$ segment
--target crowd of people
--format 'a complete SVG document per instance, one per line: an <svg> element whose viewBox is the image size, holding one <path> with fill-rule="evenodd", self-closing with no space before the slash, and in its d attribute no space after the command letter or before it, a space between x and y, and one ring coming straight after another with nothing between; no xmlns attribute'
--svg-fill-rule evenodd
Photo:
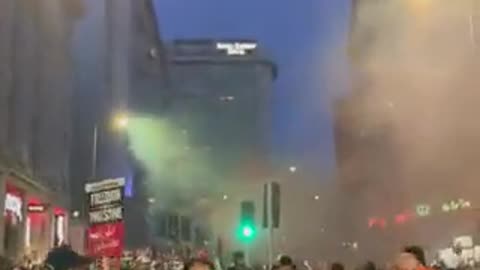
<svg viewBox="0 0 480 270"><path fill-rule="evenodd" d="M71 245L63 244L50 250L45 259L42 259L34 253L22 257L16 261L4 257L0 257L0 270L67 270L77 268L87 268L94 261L93 259L79 254L72 250Z"/></svg>
<svg viewBox="0 0 480 270"><path fill-rule="evenodd" d="M424 250L418 246L407 246L396 254L388 264L384 264L378 265L371 261L366 260L363 264L358 265L354 270L458 270L475 269L475 266L467 262L458 261L453 265L447 262L436 259L430 264L428 264L426 258ZM298 264L289 256L283 255L279 257L271 268L264 266L255 266L253 267L247 266L243 257L234 255L233 264L225 270L263 270L269 269L274 270L298 270L302 268L306 270L346 270L346 267L340 262L335 262L328 264L322 264L312 268L306 260L302 264ZM186 264L184 270L223 270L215 267L215 264L207 260L202 260L194 259L193 261Z"/></svg>
<svg viewBox="0 0 480 270"><path fill-rule="evenodd" d="M174 253L169 253L153 252L151 248L139 251L131 252L125 252L123 257L118 262L118 266L114 269L129 270L269 270L298 270L302 268L306 270L345 270L346 268L342 263L338 262L327 264L318 265L315 267L310 266L307 261L297 265L294 259L285 255L279 256L273 266L259 265L252 266L248 265L242 252L237 252L233 254L231 265L225 266L216 258L212 258L206 253L201 252L196 254L189 259L184 256L177 255ZM96 270L106 268L98 264L98 260L82 256L76 253L67 245L63 245L53 249L48 254L46 260L40 261L25 257L20 262L14 263L5 259L0 257L0 270L58 270L81 269L94 269ZM418 246L408 246L402 250L386 265L377 265L371 261L366 261L362 264L357 266L354 270L460 270L473 269L474 265L458 263L454 265L436 260L429 265L426 260L425 254L422 248Z"/></svg>

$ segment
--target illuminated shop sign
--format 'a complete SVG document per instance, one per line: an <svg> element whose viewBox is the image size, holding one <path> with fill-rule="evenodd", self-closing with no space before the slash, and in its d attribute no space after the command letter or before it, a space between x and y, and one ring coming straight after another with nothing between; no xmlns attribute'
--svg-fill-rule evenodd
<svg viewBox="0 0 480 270"><path fill-rule="evenodd" d="M47 207L43 204L29 204L27 207L27 211L30 213L41 213L45 212L46 208Z"/></svg>
<svg viewBox="0 0 480 270"><path fill-rule="evenodd" d="M31 218L27 216L26 220L25 233L25 247L29 248L31 245Z"/></svg>
<svg viewBox="0 0 480 270"><path fill-rule="evenodd" d="M7 193L5 199L5 211L11 212L12 213L17 216L20 221L22 220L22 201L20 197Z"/></svg>
<svg viewBox="0 0 480 270"><path fill-rule="evenodd" d="M55 232L55 241L56 246L57 246L61 245L64 241L65 237L65 233L64 228L65 224L65 218L62 216L56 216Z"/></svg>
<svg viewBox="0 0 480 270"><path fill-rule="evenodd" d="M59 213L58 208L54 210L58 213L54 213L53 226L53 245L56 247L61 245L66 242L65 241L65 236L67 232L66 229L66 219L63 213L61 214Z"/></svg>
<svg viewBox="0 0 480 270"><path fill-rule="evenodd" d="M257 48L257 44L256 43L246 42L220 42L216 44L216 46L217 50L221 50L226 52L229 55L236 55L241 56L249 54Z"/></svg>

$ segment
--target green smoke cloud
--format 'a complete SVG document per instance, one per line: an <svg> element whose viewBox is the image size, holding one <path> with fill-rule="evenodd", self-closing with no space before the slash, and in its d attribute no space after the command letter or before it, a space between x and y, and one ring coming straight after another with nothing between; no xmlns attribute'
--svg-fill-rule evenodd
<svg viewBox="0 0 480 270"><path fill-rule="evenodd" d="M215 172L209 149L205 147L197 147L190 144L189 132L176 125L172 119L153 117L137 117L129 119L128 133L130 149L142 164L146 172L145 187L149 195L156 199L159 208L181 208L188 207L215 192L220 176Z"/></svg>

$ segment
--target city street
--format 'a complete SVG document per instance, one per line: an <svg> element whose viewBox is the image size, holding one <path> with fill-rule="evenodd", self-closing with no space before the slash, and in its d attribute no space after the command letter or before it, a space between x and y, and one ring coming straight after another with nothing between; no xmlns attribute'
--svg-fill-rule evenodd
<svg viewBox="0 0 480 270"><path fill-rule="evenodd" d="M245 0L236 2L223 0L0 0L0 209L0 270L67 270L71 269L114 270L146 269L171 270L463 270L480 268L480 165L480 126L475 119L480 113L480 0Z"/></svg>

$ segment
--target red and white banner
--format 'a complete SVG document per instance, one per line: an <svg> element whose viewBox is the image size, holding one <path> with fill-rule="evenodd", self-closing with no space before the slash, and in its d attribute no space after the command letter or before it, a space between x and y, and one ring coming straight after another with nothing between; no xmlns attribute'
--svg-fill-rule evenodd
<svg viewBox="0 0 480 270"><path fill-rule="evenodd" d="M123 252L124 244L124 222L117 222L115 223L107 223L91 225L88 231L88 252L90 256L97 257L121 257Z"/></svg>

